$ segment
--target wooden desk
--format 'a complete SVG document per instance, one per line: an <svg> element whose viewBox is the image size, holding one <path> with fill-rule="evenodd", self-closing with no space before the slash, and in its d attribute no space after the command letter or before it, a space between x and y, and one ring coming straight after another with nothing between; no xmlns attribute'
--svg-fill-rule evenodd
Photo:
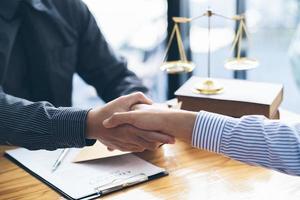
<svg viewBox="0 0 300 200"><path fill-rule="evenodd" d="M171 175L142 184L108 195L100 199L127 200L135 199L146 200L148 199L159 200L171 199L169 200L196 199L210 200L219 199L225 200L240 199L253 199L264 200L268 199L277 200L300 200L300 177L294 177L263 168L246 165L222 156L192 148L178 141L176 145L167 145L155 152L145 152L137 155L159 166L167 169ZM0 149L0 200L9 199L62 199L59 194L52 190L48 187L2 156L4 152L8 147L1 146Z"/></svg>

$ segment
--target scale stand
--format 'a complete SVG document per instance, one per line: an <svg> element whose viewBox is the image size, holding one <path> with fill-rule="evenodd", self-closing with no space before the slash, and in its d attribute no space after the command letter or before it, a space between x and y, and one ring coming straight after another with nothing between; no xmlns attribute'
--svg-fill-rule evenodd
<svg viewBox="0 0 300 200"><path fill-rule="evenodd" d="M200 94L212 95L222 93L224 89L222 85L218 84L216 81L211 78L211 17L215 16L223 18L228 20L239 21L239 27L234 40L232 50L237 46L238 50L238 53L236 58L227 59L225 63L225 68L231 70L247 70L252 69L258 67L259 63L257 60L244 57L240 57L242 37L244 32L248 37L246 26L244 20L245 20L244 16L240 15L234 16L230 18L213 12L209 8L205 13L199 16L193 18L179 17L173 17L174 25L170 38L168 42L161 70L165 71L170 74L176 74L190 72L194 70L195 66L193 62L187 60L179 26L181 24L190 23L200 18L204 17L208 17L208 45L207 68L207 80L197 85L193 89L194 92ZM179 60L171 61L166 61L167 59L169 50L175 35L177 41L180 58Z"/></svg>

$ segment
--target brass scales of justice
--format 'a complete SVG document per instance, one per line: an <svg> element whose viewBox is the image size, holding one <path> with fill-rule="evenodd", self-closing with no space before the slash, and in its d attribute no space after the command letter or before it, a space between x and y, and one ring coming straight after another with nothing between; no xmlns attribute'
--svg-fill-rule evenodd
<svg viewBox="0 0 300 200"><path fill-rule="evenodd" d="M258 67L259 63L257 60L245 57L241 57L241 43L243 39L243 34L248 35L247 29L245 23L245 17L242 15L237 15L230 17L225 16L215 13L208 9L205 13L199 16L191 18L181 17L173 17L174 25L173 29L171 33L170 38L167 44L166 50L163 63L160 69L170 74L177 74L182 73L189 72L193 71L196 66L193 62L187 60L184 47L179 25L182 24L190 23L203 17L208 17L208 45L207 68L207 79L203 82L193 88L194 93L203 94L209 95L218 94L223 92L224 88L211 78L211 40L211 17L215 16L229 20L239 21L239 26L235 35L232 48L233 49L237 47L237 57L233 58L227 59L224 67L229 70L247 70L252 69ZM176 34L176 37L180 59L173 61L167 61L168 54L173 40Z"/></svg>

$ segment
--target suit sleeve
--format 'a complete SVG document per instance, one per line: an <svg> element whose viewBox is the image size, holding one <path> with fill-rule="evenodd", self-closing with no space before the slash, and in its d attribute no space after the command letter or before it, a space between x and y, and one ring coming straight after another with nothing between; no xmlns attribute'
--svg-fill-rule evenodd
<svg viewBox="0 0 300 200"><path fill-rule="evenodd" d="M106 41L97 24L93 16L88 9L85 4L80 1L76 1L78 5L78 13L77 17L80 16L78 19L79 25L78 24L79 34L79 39L78 68L77 70L80 76L88 83L95 87L99 96L107 102L120 96L121 95L128 94L137 91L148 93L147 89L142 82L132 71L128 70L126 62L123 58L117 56Z"/></svg>
<svg viewBox="0 0 300 200"><path fill-rule="evenodd" d="M55 108L52 104L45 102L38 102L34 103L29 101L5 94L0 87L0 144L19 146L32 150L45 149L50 150L54 150L58 148L78 147L93 144L94 140L85 140L85 129L88 110L81 110L73 108Z"/></svg>

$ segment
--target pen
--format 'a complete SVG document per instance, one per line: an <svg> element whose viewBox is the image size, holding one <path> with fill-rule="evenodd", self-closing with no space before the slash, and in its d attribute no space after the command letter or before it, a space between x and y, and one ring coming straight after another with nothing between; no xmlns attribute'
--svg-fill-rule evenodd
<svg viewBox="0 0 300 200"><path fill-rule="evenodd" d="M52 167L52 173L56 170L61 163L64 158L65 158L70 149L68 148L64 149L63 149L59 156Z"/></svg>

